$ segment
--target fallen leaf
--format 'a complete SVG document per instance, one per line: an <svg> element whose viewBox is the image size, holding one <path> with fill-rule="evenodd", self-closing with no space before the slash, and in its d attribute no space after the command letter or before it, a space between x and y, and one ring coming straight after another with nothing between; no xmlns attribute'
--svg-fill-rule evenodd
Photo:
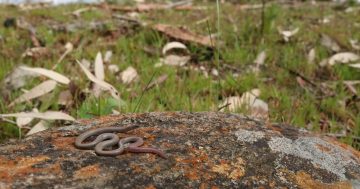
<svg viewBox="0 0 360 189"><path fill-rule="evenodd" d="M55 69L60 62L66 57L66 55L73 51L74 47L72 43L68 42L65 44L65 51L59 59L57 63L57 64L54 65L53 69Z"/></svg>
<svg viewBox="0 0 360 189"><path fill-rule="evenodd" d="M81 61L82 65L84 65L86 69L90 70L91 65L90 61L86 60L87 59L82 59Z"/></svg>
<svg viewBox="0 0 360 189"><path fill-rule="evenodd" d="M105 62L103 63L110 63L112 55L112 51L106 51L103 61Z"/></svg>
<svg viewBox="0 0 360 189"><path fill-rule="evenodd" d="M10 107L16 104L16 103L20 103L26 101L39 97L52 91L56 86L57 82L53 80L47 80L35 87L30 90L26 93L17 98L9 105Z"/></svg>
<svg viewBox="0 0 360 189"><path fill-rule="evenodd" d="M49 111L45 112L27 112L29 113L24 112L8 114L0 114L0 118L3 117L20 117L35 118L47 120L62 120L75 121L75 118L65 113L56 111Z"/></svg>
<svg viewBox="0 0 360 189"><path fill-rule="evenodd" d="M360 44L358 40L356 40L350 39L349 41L353 49L358 50L360 50Z"/></svg>
<svg viewBox="0 0 360 189"><path fill-rule="evenodd" d="M42 120L39 121L39 122L32 127L30 131L27 131L29 132L25 135L27 136L43 131L47 129L48 129L48 125L46 121Z"/></svg>
<svg viewBox="0 0 360 189"><path fill-rule="evenodd" d="M164 58L161 58L159 64L158 64L154 67L159 67L163 65L176 66L181 66L179 67L183 66L188 63L191 58L190 56L183 56L173 55L169 55Z"/></svg>
<svg viewBox="0 0 360 189"><path fill-rule="evenodd" d="M188 50L186 46L182 43L178 42L171 42L167 43L163 48L162 51L163 55L166 55L168 51L175 49L181 49L187 52Z"/></svg>
<svg viewBox="0 0 360 189"><path fill-rule="evenodd" d="M235 7L235 8L241 11L242 10L247 10L260 9L264 7L264 5L262 4L242 4ZM266 4L265 4L265 6L270 6Z"/></svg>
<svg viewBox="0 0 360 189"><path fill-rule="evenodd" d="M266 53L267 52L263 51L259 53L254 61L255 65L255 66L252 67L253 72L255 73L259 73L260 71L260 67L264 64L266 57Z"/></svg>
<svg viewBox="0 0 360 189"><path fill-rule="evenodd" d="M154 87L155 86L157 86L161 84L167 80L168 76L167 74L164 74L160 76L149 84L144 90L144 91L147 90L148 90Z"/></svg>
<svg viewBox="0 0 360 189"><path fill-rule="evenodd" d="M16 119L16 123L19 128L21 128L29 124L34 118L30 117L17 117ZM39 111L35 108L31 111L33 112L37 112Z"/></svg>
<svg viewBox="0 0 360 189"><path fill-rule="evenodd" d="M62 91L59 95L58 102L58 104L66 106L71 105L73 102L73 97L70 91L71 90L64 90L66 91Z"/></svg>
<svg viewBox="0 0 360 189"><path fill-rule="evenodd" d="M89 11L93 9L92 7L83 7L85 8L81 8L76 10L71 13L71 14L77 18L79 18L81 15L81 13Z"/></svg>
<svg viewBox="0 0 360 189"><path fill-rule="evenodd" d="M309 64L313 64L315 60L316 53L314 48L313 48L309 51L308 55L307 60Z"/></svg>
<svg viewBox="0 0 360 189"><path fill-rule="evenodd" d="M294 36L297 32L298 34L299 28L296 28L292 30L281 30L279 27L278 30L280 34L281 34L285 42L288 42L292 36Z"/></svg>
<svg viewBox="0 0 360 189"><path fill-rule="evenodd" d="M360 70L360 63L355 63L357 64L349 64L348 66L355 68L359 68Z"/></svg>
<svg viewBox="0 0 360 189"><path fill-rule="evenodd" d="M104 80L105 78L104 68L102 56L100 52L98 52L95 59L95 63L94 70L96 78L100 80Z"/></svg>
<svg viewBox="0 0 360 189"><path fill-rule="evenodd" d="M131 66L130 65L127 69L120 73L120 77L121 81L125 84L129 84L134 81L138 79L138 77L139 77L137 72L136 69Z"/></svg>
<svg viewBox="0 0 360 189"><path fill-rule="evenodd" d="M219 73L217 69L213 68L211 70L211 74L216 77L219 76Z"/></svg>
<svg viewBox="0 0 360 189"><path fill-rule="evenodd" d="M115 11L137 12L141 12L154 11L170 9L181 10L203 10L207 7L196 6L192 6L189 2L190 1L180 1L176 2L167 4L163 4L145 3L141 3L135 6L114 6L116 5L109 6L109 8Z"/></svg>
<svg viewBox="0 0 360 189"><path fill-rule="evenodd" d="M24 117L20 117L16 119L16 125L20 128L24 127L25 126L30 123L33 119L33 118Z"/></svg>
<svg viewBox="0 0 360 189"><path fill-rule="evenodd" d="M122 114L120 112L114 109L112 109L112 115L117 115Z"/></svg>
<svg viewBox="0 0 360 189"><path fill-rule="evenodd" d="M104 81L105 77L104 67L103 62L102 56L100 52L98 52L95 59L94 67L95 77L99 80L100 80ZM94 96L98 98L100 95L102 91L102 87L97 84L95 84L92 89Z"/></svg>
<svg viewBox="0 0 360 189"><path fill-rule="evenodd" d="M10 90L17 89L21 88L22 87L28 82L29 78L39 76L39 74L34 72L27 71L20 68L21 66L17 67L11 72L11 73L6 76L4 80L4 84L5 88Z"/></svg>
<svg viewBox="0 0 360 189"><path fill-rule="evenodd" d="M19 68L26 71L33 72L38 74L43 75L51 79L63 84L67 84L66 85L70 83L70 80L65 76L54 71L42 68L33 68L22 66L19 67Z"/></svg>
<svg viewBox="0 0 360 189"><path fill-rule="evenodd" d="M115 99L120 100L119 92L111 85L108 83L104 81L97 79L84 65L77 60L77 62L83 71L90 81L91 81L97 84L103 88L104 90L108 90Z"/></svg>
<svg viewBox="0 0 360 189"><path fill-rule="evenodd" d="M120 71L118 70L120 70L118 65L114 64L110 64L109 66L108 64L108 70L112 73L116 73Z"/></svg>
<svg viewBox="0 0 360 189"><path fill-rule="evenodd" d="M30 57L37 58L47 55L49 52L47 48L45 47L33 47L35 48L30 48L26 49L26 51L20 56L23 57Z"/></svg>
<svg viewBox="0 0 360 189"><path fill-rule="evenodd" d="M337 42L335 41L327 35L326 34L322 34L321 37L321 45L322 45L328 49L334 52L339 52L341 49Z"/></svg>
<svg viewBox="0 0 360 189"><path fill-rule="evenodd" d="M264 119L268 119L268 104L257 97L261 94L259 89L254 89L252 90L244 93L241 97L237 96L227 97L224 101L219 107L226 107L229 111L234 112L238 109L242 107L244 107L250 110L252 116ZM224 109L223 109L219 111L224 111Z"/></svg>
<svg viewBox="0 0 360 189"><path fill-rule="evenodd" d="M331 66L336 64L337 63L341 63L345 64L347 63L354 62L360 59L360 56L357 55L353 53L349 52L341 52L343 53L338 53L332 56L329 60L328 64L331 65Z"/></svg>
<svg viewBox="0 0 360 189"><path fill-rule="evenodd" d="M216 42L212 39L209 37L202 36L194 33L184 28L179 28L164 24L157 24L152 27L155 30L165 34L166 35L175 39L183 41L196 43L207 47L213 47Z"/></svg>

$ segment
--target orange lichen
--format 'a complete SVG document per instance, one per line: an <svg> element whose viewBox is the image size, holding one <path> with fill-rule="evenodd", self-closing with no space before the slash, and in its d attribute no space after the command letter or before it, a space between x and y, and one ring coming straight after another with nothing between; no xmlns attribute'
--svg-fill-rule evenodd
<svg viewBox="0 0 360 189"><path fill-rule="evenodd" d="M345 181L333 183L331 184L323 183L319 181L313 179L310 175L303 171L296 172L295 179L300 188L308 189L312 188L323 189L351 189L352 187L351 183Z"/></svg>
<svg viewBox="0 0 360 189"><path fill-rule="evenodd" d="M244 167L245 163L243 159L239 157L236 162L231 162L231 164L229 164L225 162L220 162L220 164L219 165L215 165L211 170L214 172L224 175L229 178L230 178L234 180L238 179L245 175L245 169Z"/></svg>
<svg viewBox="0 0 360 189"><path fill-rule="evenodd" d="M208 172L209 166L213 164L209 159L208 155L203 151L201 150L197 150L195 147L190 150L194 152L192 154L191 152L191 157L187 158L176 158L177 163L175 167L173 168L176 170L183 170L184 172L184 176L191 180L208 180L214 177L215 175Z"/></svg>
<svg viewBox="0 0 360 189"><path fill-rule="evenodd" d="M156 189L156 187L154 185L150 185L145 188L146 189Z"/></svg>
<svg viewBox="0 0 360 189"><path fill-rule="evenodd" d="M208 184L204 183L201 183L199 189L207 189L208 188Z"/></svg>
<svg viewBox="0 0 360 189"><path fill-rule="evenodd" d="M141 173L145 171L137 164L133 163L131 163L130 166L132 170L133 171L135 172L133 173Z"/></svg>
<svg viewBox="0 0 360 189"><path fill-rule="evenodd" d="M58 138L53 138L52 143L56 148L56 149L67 150L72 150L76 148L74 146L75 138L71 137L56 137Z"/></svg>
<svg viewBox="0 0 360 189"><path fill-rule="evenodd" d="M100 169L99 164L94 164L96 165L92 165L84 167L80 169L75 172L74 177L78 179L85 179L98 176L100 172Z"/></svg>
<svg viewBox="0 0 360 189"><path fill-rule="evenodd" d="M22 177L25 176L36 173L48 173L60 175L62 173L60 165L57 163L44 168L34 168L34 165L39 164L49 159L51 159L47 156L38 156L34 157L21 157L14 160L12 160L4 159L0 158L0 177L2 181L7 183L11 183L14 178Z"/></svg>

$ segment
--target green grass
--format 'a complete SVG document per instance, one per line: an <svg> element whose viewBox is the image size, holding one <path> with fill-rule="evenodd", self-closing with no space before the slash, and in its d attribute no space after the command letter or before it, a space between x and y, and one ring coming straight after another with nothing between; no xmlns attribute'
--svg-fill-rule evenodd
<svg viewBox="0 0 360 189"><path fill-rule="evenodd" d="M211 76L207 78L200 72L171 67L153 68L159 59L159 55L150 55L143 50L145 46L159 52L169 39L147 27L142 28L110 38L109 31L116 32L118 28L110 12L104 9L96 9L83 13L79 19L66 14L87 5L70 5L51 8L22 11L14 7L0 6L0 23L10 17L22 17L37 28L38 35L50 50L50 55L39 59L21 58L21 54L32 45L27 31L16 28L8 28L0 27L0 34L4 39L0 44L0 81L19 64L50 69L57 61L63 51L63 45L67 42L75 43L75 51L68 55L56 70L71 78L75 84L84 89L91 85L74 61L83 58L93 61L97 52L114 51L111 63L119 65L121 71L132 65L138 72L141 80L129 85L124 85L110 72L106 71L106 80L117 88L121 93L122 102L117 102L105 92L99 99L87 94L84 101L78 101L76 106L65 108L57 105L57 98L61 91L66 90L67 86L61 86L51 93L39 99L17 105L11 108L6 105L21 94L20 90L12 91L8 99L4 97L0 102L0 113L29 111L36 106L40 111L53 110L62 110L79 119L111 114L113 108L121 113L160 111L216 111L219 102L229 96L240 95L254 88L258 88L262 91L261 98L269 104L269 114L271 122L282 122L324 133L338 132L347 128L348 136L343 141L359 149L359 145L351 138L360 136L360 101L352 101L343 108L339 103L353 98L341 81L360 79L360 71L343 65L331 67L320 67L317 63L333 54L320 45L320 34L326 34L337 40L344 50L351 50L348 38L360 40L359 27L353 25L360 22L356 11L347 13L333 9L329 6L301 6L291 9L273 3L265 9L264 20L262 20L261 10L237 11L234 4L221 4L220 24L222 45L219 49L219 64L220 78ZM149 23L163 23L179 26L185 25L191 30L204 35L217 32L217 25L216 2L206 4L210 9L201 11L175 11L171 10L155 11L140 14L141 19ZM71 33L55 32L41 22L70 23L79 20L88 23L94 21L109 21L102 31L93 31L87 28L83 28ZM217 50L210 50L195 44L187 44L192 55L196 57L196 61L190 64L197 66L202 65L209 70L217 68ZM308 85L312 90L305 90L297 83L296 78L289 70L294 70L319 85L323 82L334 83L329 85L335 96L324 96L319 90ZM19 133L15 125L0 121L0 140L18 137ZM259 75L247 72L257 54L266 49L267 57ZM278 26L287 27L299 27L300 31L289 43L284 43L277 30ZM161 85L145 92L143 90L152 78L156 78L166 73L169 78ZM307 63L307 54L312 47L316 49L315 63L311 65ZM25 88L29 89L41 82L37 77L26 84ZM329 24L320 24L319 20L328 15L334 15ZM195 23L207 17L209 22ZM245 109L241 108L238 113L250 113ZM224 65L236 67L237 71L229 69ZM54 122L54 126L62 123ZM235 72L238 76L234 77Z"/></svg>

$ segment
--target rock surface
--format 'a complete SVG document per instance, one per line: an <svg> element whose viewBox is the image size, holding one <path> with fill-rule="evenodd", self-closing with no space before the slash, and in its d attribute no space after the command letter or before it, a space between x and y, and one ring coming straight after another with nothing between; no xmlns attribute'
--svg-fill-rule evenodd
<svg viewBox="0 0 360 189"><path fill-rule="evenodd" d="M82 120L79 124L58 128L39 133L20 141L0 145L0 188L150 188L252 188L256 187L273 188L283 187L290 188L355 188L359 186L360 180L360 152L331 138L323 137L289 126L274 124L268 124L240 115L217 113L157 113L129 114L103 117L91 120ZM74 147L75 138L80 134L89 129L111 126L120 126L137 124L141 127L118 136L136 135L143 137L145 142L144 146L153 146L161 149L167 154L168 158L164 159L152 154L127 153L114 157L105 157L97 156L92 150L80 150Z"/></svg>

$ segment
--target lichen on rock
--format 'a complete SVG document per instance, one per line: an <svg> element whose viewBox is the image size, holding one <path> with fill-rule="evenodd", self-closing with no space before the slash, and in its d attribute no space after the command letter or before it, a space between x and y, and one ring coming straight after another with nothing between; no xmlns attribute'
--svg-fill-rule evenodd
<svg viewBox="0 0 360 189"><path fill-rule="evenodd" d="M35 134L23 140L0 145L0 188L141 188L257 188L261 187L270 188L348 188L355 187L360 179L360 153L352 148L331 138L320 137L309 132L304 132L292 126L265 123L242 115L209 112L199 113L169 112L165 113L152 113L139 114L123 114L115 116L108 116L90 120L82 120L77 124L49 130ZM156 147L164 151L169 158L163 159L153 154L143 153L127 153L114 157L105 157L96 155L93 151L76 149L74 145L75 138L85 130L111 126L127 126L136 124L140 127L118 136L123 137L134 135L143 137L146 146Z"/></svg>

